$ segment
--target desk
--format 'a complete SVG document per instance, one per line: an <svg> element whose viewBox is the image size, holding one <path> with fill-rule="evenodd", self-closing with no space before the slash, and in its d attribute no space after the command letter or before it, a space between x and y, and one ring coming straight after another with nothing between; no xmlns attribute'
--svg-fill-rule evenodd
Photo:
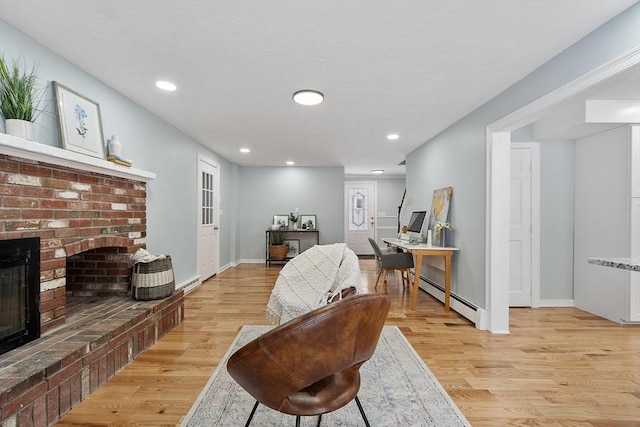
<svg viewBox="0 0 640 427"><path fill-rule="evenodd" d="M415 273L411 306L411 310L416 310L417 298L421 272L423 256L443 256L445 260L445 309L447 312L450 308L451 267L452 254L460 249L453 247L441 247L429 245L423 243L419 244L412 244L405 240L401 240L396 238L386 238L382 240L388 245L396 247L414 254Z"/></svg>

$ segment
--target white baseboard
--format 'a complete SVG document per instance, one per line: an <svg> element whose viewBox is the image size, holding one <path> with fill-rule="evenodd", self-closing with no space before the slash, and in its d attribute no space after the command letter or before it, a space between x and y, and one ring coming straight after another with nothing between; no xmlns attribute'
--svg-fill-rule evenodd
<svg viewBox="0 0 640 427"><path fill-rule="evenodd" d="M176 289L183 289L185 294L185 295L191 292L201 285L202 281L200 275L197 275L183 282L177 286L176 285Z"/></svg>
<svg viewBox="0 0 640 427"><path fill-rule="evenodd" d="M239 263L236 264L245 264L243 263L254 264L261 263L266 265L266 260L264 259L243 259L237 262Z"/></svg>
<svg viewBox="0 0 640 427"><path fill-rule="evenodd" d="M476 310L476 317L475 324L477 329L482 330L488 330L489 324L489 313L486 309L478 307Z"/></svg>
<svg viewBox="0 0 640 427"><path fill-rule="evenodd" d="M185 295L191 292L199 287L203 282L201 276L197 275L187 280L176 286L176 289L183 289L185 294ZM236 267L240 263L229 263L219 269L217 275L225 271L230 268Z"/></svg>
<svg viewBox="0 0 640 427"><path fill-rule="evenodd" d="M450 308L452 309L475 324L478 329L481 329L478 325L481 319L478 316L477 308L475 309L468 306L464 304L452 297L450 300ZM420 280L419 287L440 301L444 303L444 292L427 282Z"/></svg>
<svg viewBox="0 0 640 427"><path fill-rule="evenodd" d="M237 266L241 263L237 261L235 262L231 262L225 265L220 268L219 269L217 274L219 274L231 268L237 267Z"/></svg>
<svg viewBox="0 0 640 427"><path fill-rule="evenodd" d="M539 307L575 307L574 300L570 299L568 299L546 300L541 299L540 302Z"/></svg>

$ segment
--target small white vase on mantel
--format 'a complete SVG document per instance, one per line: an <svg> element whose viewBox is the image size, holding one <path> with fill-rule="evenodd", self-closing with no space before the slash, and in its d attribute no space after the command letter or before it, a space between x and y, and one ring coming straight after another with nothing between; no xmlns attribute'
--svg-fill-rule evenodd
<svg viewBox="0 0 640 427"><path fill-rule="evenodd" d="M117 135L112 135L112 136L109 142L108 147L109 154L112 155L122 158L124 150L123 151L123 146Z"/></svg>
<svg viewBox="0 0 640 427"><path fill-rule="evenodd" d="M6 134L21 138L26 140L33 141L34 139L34 132L33 123L28 121L17 119L5 119L5 130Z"/></svg>

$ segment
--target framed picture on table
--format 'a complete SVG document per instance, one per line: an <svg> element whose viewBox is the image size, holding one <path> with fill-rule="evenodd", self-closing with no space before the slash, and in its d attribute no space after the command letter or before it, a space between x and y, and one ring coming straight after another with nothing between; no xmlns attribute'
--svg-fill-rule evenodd
<svg viewBox="0 0 640 427"><path fill-rule="evenodd" d="M280 225L281 228L287 228L288 226L289 220L289 216L286 214L277 214L273 216L273 224L276 225Z"/></svg>
<svg viewBox="0 0 640 427"><path fill-rule="evenodd" d="M316 215L314 214L302 214L300 215L299 224L300 222L302 228L304 229L311 230L315 230L317 227L316 219Z"/></svg>
<svg viewBox="0 0 640 427"><path fill-rule="evenodd" d="M286 256L288 258L292 258L296 256L300 253L300 241L296 239L286 239L285 238L284 243L288 245L289 249L288 252Z"/></svg>

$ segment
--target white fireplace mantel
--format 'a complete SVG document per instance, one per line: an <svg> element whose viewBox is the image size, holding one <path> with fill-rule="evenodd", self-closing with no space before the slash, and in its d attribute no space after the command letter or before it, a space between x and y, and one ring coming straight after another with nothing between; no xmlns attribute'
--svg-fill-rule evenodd
<svg viewBox="0 0 640 427"><path fill-rule="evenodd" d="M40 161L48 163L112 176L132 180L146 182L156 178L155 173L139 169L118 165L103 159L96 158L56 147L51 146L0 133L0 154L4 154L31 160Z"/></svg>

